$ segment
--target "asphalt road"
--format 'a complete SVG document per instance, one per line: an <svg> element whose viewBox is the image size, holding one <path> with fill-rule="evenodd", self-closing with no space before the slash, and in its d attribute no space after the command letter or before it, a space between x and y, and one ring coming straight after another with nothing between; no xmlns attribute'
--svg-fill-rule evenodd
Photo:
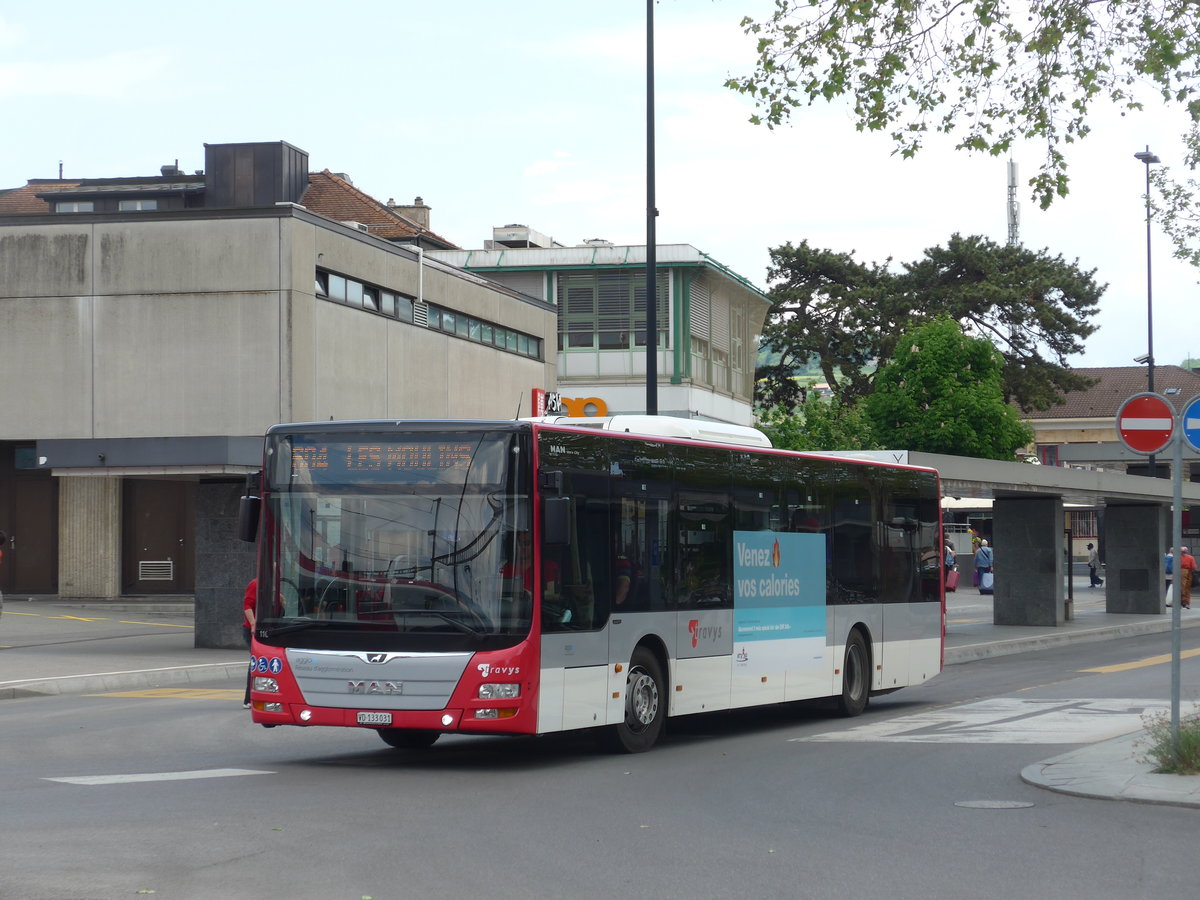
<svg viewBox="0 0 1200 900"><path fill-rule="evenodd" d="M0 896L4 900L104 900L153 892L158 898L400 898L683 897L1096 898L1191 895L1194 891L1195 810L1079 799L1043 791L1020 781L1023 766L1112 734L1168 696L1169 667L1149 660L1163 653L1164 636L1156 635L991 659L949 669L931 683L876 699L863 717L843 721L816 703L678 719L659 749L636 756L603 755L583 734L532 739L447 737L424 754L391 750L369 732L295 728L267 730L247 723L236 679L184 688L9 700L0 705L2 818ZM1184 661L1184 685L1200 686L1200 658ZM1185 650L1200 644L1196 634L1185 636Z"/></svg>

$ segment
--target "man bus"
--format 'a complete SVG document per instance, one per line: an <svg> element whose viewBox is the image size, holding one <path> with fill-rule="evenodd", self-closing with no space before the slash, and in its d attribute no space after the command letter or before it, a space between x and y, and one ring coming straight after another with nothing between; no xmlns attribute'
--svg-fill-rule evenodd
<svg viewBox="0 0 1200 900"><path fill-rule="evenodd" d="M267 432L259 499L247 507L243 537L259 539L258 604L252 647L252 720L263 725L323 725L371 728L394 747L428 747L442 734L539 734L592 728L616 749L634 753L654 746L668 717L829 696L843 715L861 714L872 695L925 681L941 671L944 640L939 484L934 470L775 450L754 430L674 419L617 417L581 424L546 421L368 421L278 425Z"/></svg>

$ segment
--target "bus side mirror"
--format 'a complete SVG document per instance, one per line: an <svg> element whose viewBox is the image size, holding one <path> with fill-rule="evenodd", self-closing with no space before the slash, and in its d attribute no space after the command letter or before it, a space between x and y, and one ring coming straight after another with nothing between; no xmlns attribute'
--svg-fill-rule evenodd
<svg viewBox="0 0 1200 900"><path fill-rule="evenodd" d="M259 485L262 473L247 476L245 487L239 503L238 534L239 539L248 543L254 543L257 539L261 509L261 499L259 495Z"/></svg>
<svg viewBox="0 0 1200 900"><path fill-rule="evenodd" d="M570 497L548 497L543 500L542 541L543 545L565 545L569 542L570 532L570 515L572 501Z"/></svg>

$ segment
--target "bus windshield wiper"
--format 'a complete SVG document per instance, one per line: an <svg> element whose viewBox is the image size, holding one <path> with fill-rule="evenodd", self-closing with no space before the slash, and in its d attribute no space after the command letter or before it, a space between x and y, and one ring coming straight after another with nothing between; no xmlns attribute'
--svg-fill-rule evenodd
<svg viewBox="0 0 1200 900"><path fill-rule="evenodd" d="M437 610L390 610L391 614L397 618L404 616L431 616L435 618L442 619L444 623L455 626L455 628L472 637L483 637L485 632L477 631L461 619L457 619Z"/></svg>
<svg viewBox="0 0 1200 900"><path fill-rule="evenodd" d="M327 626L337 624L344 624L338 620L322 619L306 619L308 618L290 622L264 631L264 637L271 638L284 634L320 626Z"/></svg>

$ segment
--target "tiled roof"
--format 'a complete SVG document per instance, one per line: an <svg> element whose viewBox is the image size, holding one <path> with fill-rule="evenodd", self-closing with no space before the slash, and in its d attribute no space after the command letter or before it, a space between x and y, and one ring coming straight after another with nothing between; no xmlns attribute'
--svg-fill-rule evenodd
<svg viewBox="0 0 1200 900"><path fill-rule="evenodd" d="M76 188L80 182L45 179L32 179L24 186L0 192L0 216L30 214L43 214L51 212L50 203L37 197L38 193Z"/></svg>
<svg viewBox="0 0 1200 900"><path fill-rule="evenodd" d="M1030 419L1095 418L1115 417L1122 403L1132 395L1147 392L1147 370L1145 366L1100 368L1076 368L1071 371L1098 381L1088 390L1067 393L1063 403L1048 410L1031 412L1026 415ZM1189 400L1200 394L1200 375L1178 366L1154 366L1155 393L1165 395L1180 413Z"/></svg>
<svg viewBox="0 0 1200 900"><path fill-rule="evenodd" d="M344 178L326 169L320 172L309 172L309 186L300 201L301 205L318 214L335 220L359 222L369 227L369 234L388 240L400 240L420 236L427 241L443 245L440 249L459 249L457 246L358 189Z"/></svg>

